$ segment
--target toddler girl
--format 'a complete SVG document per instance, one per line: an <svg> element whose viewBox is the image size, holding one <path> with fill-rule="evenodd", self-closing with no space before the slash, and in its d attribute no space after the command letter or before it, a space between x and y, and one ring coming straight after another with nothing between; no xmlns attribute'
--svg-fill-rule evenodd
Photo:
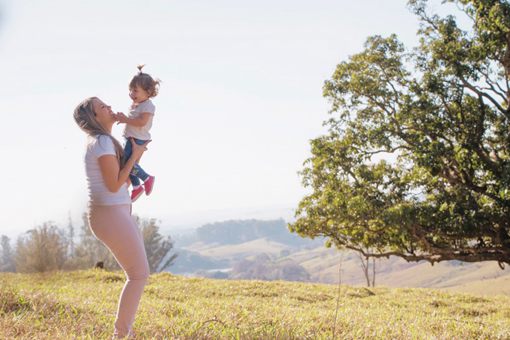
<svg viewBox="0 0 510 340"><path fill-rule="evenodd" d="M153 79L149 74L141 72L144 65L137 66L139 73L134 76L129 85L129 96L133 101L128 117L122 113L117 113L117 119L118 123L125 123L124 136L126 140L124 148L124 159L128 160L132 153L132 145L129 139L132 139L136 144L141 145L151 139L150 131L155 111L155 107L150 98L155 97L158 93L160 81ZM145 192L148 196L152 191L155 177L148 174L144 170L139 164L140 158L137 163L133 168L129 176L132 186L131 199L133 203ZM144 182L142 186L140 180Z"/></svg>

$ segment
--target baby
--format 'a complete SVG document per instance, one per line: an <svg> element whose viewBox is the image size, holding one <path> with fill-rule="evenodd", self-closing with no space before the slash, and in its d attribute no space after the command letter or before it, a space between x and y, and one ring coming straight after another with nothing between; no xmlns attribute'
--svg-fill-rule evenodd
<svg viewBox="0 0 510 340"><path fill-rule="evenodd" d="M155 107L150 98L157 96L159 88L160 81L153 79L149 74L141 72L144 65L138 65L139 72L132 79L129 85L129 97L133 100L130 111L128 116L122 113L116 113L118 123L125 123L124 136L127 139L124 147L124 160L128 160L132 153L131 138L136 144L141 145L151 139L150 131L155 111ZM155 177L150 175L138 164L140 160L139 158L137 163L133 168L129 176L132 186L131 201L134 202L145 192L148 196L152 191ZM144 182L142 186L140 180Z"/></svg>

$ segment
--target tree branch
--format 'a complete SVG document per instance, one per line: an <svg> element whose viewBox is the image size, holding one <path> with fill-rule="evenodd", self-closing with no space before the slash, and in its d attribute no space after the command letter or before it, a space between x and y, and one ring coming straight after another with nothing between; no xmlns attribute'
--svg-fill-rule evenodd
<svg viewBox="0 0 510 340"><path fill-rule="evenodd" d="M490 78L489 74L480 69L479 72L485 77L485 81L489 86L489 88L484 88L492 91L496 94L501 98L502 98L503 102L507 102L507 106L508 104L508 97L509 96L505 95L505 90L501 87L497 81L493 82Z"/></svg>
<svg viewBox="0 0 510 340"><path fill-rule="evenodd" d="M506 263L510 265L510 249L497 248L493 247L474 249L447 250L437 248L433 249L435 253L411 254L406 254L396 251L391 251L379 253L366 252L362 247L358 247L340 242L339 238L332 238L336 241L338 240L339 244L344 247L358 252L368 258L388 258L391 256L395 256L400 257L409 262L413 262L426 261L432 264L444 261L455 260L467 262L496 261L500 263Z"/></svg>
<svg viewBox="0 0 510 340"><path fill-rule="evenodd" d="M459 78L462 82L465 87L469 89L475 93L479 96L486 98L502 113L509 119L510 119L510 112L507 110L503 109L499 103L491 96L484 92L480 90L468 82L461 76L459 76Z"/></svg>

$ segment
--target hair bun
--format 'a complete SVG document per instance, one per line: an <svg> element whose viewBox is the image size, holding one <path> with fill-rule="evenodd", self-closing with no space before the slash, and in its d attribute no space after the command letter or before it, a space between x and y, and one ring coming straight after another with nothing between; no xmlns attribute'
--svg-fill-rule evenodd
<svg viewBox="0 0 510 340"><path fill-rule="evenodd" d="M141 64L137 65L137 67L140 73L142 73L142 70L145 65L146 64Z"/></svg>

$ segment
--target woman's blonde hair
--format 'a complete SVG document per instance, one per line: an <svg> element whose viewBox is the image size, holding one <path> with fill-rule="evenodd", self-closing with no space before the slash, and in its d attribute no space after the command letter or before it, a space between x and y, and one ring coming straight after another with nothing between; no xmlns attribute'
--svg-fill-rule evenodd
<svg viewBox="0 0 510 340"><path fill-rule="evenodd" d="M81 102L74 110L74 118L79 127L90 136L96 137L101 135L105 135L109 137L114 144L117 158L119 162L120 167L124 166L123 153L123 149L119 142L107 131L102 127L99 123L96 118L96 114L93 107L93 100L100 100L96 97L89 97Z"/></svg>
<svg viewBox="0 0 510 340"><path fill-rule="evenodd" d="M149 74L141 72L145 65L142 64L137 66L139 72L131 80L129 85L129 89L133 89L138 86L148 93L150 97L156 97L158 93L161 80L152 78Z"/></svg>

